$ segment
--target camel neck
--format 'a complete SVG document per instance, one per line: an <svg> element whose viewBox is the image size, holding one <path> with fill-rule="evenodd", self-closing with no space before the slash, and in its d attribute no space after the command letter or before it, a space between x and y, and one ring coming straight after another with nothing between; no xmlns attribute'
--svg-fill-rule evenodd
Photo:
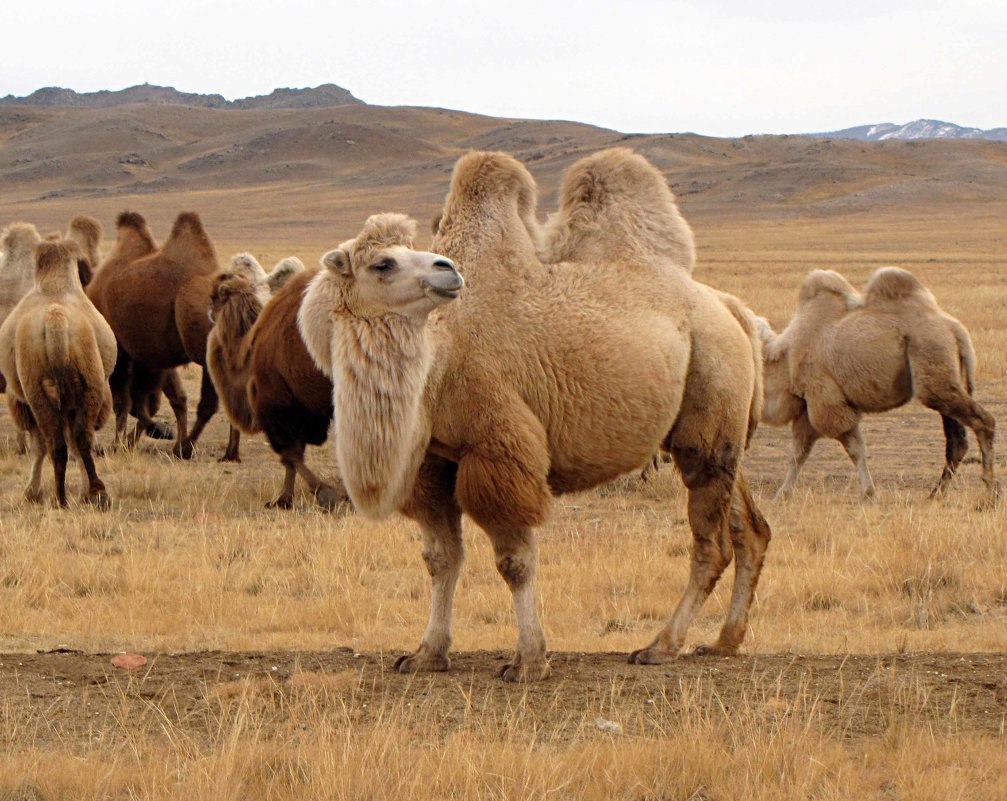
<svg viewBox="0 0 1007 801"><path fill-rule="evenodd" d="M397 315L369 318L336 315L331 345L334 415L334 435L340 473L357 510L371 518L387 517L407 500L430 436L429 425L423 404L424 393L431 366L431 350L425 319L420 321Z"/></svg>

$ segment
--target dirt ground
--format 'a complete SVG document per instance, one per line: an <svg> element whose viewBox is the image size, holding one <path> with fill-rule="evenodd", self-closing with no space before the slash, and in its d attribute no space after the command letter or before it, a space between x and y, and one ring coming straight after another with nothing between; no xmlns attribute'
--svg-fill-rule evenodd
<svg viewBox="0 0 1007 801"><path fill-rule="evenodd" d="M284 724L286 706L313 687L337 688L356 723L378 723L422 705L443 736L458 728L472 711L505 727L519 707L522 719L551 740L582 734L584 724L604 729L610 719L627 735L646 735L693 700L726 717L735 708L754 709L772 717L809 712L825 728L853 738L883 734L895 718L909 718L935 731L1002 736L1007 716L1007 654L799 655L760 655L731 658L686 656L665 667L629 666L624 654L552 653L553 678L528 687L501 683L494 675L506 656L501 652L458 653L449 673L407 677L391 670L396 653L373 654L340 649L324 653L281 651L270 652L150 654L147 666L132 672L111 666L111 655L57 652L0 656L0 691L10 715L37 722L35 746L84 747L96 733L124 732L155 736L166 727L199 736L212 730L223 699L250 692L268 700L262 720L263 733Z"/></svg>
<svg viewBox="0 0 1007 801"><path fill-rule="evenodd" d="M794 713L809 717L844 738L872 737L888 732L893 721L913 720L938 732L1003 736L1007 722L1007 653L801 654L746 654L732 658L684 656L666 667L629 666L624 653L551 653L552 678L532 686L507 685L495 676L509 654L500 650L453 653L450 673L413 676L397 675L392 666L400 652L360 653L338 647L326 652L286 650L237 652L147 653L147 664L134 672L112 666L110 654L63 650L0 654L0 692L6 717L31 728L35 746L74 750L132 734L162 737L165 731L184 731L196 741L215 730L229 699L253 697L261 713L261 733L281 732L289 720L289 707L310 692L323 692L321 707L349 713L357 724L384 724L394 715L408 724L418 707L439 737L451 734L478 712L480 720L510 731L516 710L534 736L571 740L614 720L626 735L652 736L688 706L727 718L732 709L755 710L774 719ZM866 430L875 478L882 494L906 489L923 497L937 476L944 451L938 417L914 403L891 414L868 417ZM788 431L762 427L745 463L759 494L771 494L784 472ZM822 442L808 464L801 483L826 487L857 502L854 471L836 443ZM241 465L222 469L250 471L277 478L279 471L265 446L250 438ZM559 515L596 515L604 506L604 490L560 502ZM224 419L217 417L207 432L203 460L216 459L215 445L225 442ZM956 492L978 492L978 465L966 464ZM1002 419L1007 416L1001 381L990 395L990 409ZM662 510L668 501L652 500ZM143 448L167 447L148 443Z"/></svg>

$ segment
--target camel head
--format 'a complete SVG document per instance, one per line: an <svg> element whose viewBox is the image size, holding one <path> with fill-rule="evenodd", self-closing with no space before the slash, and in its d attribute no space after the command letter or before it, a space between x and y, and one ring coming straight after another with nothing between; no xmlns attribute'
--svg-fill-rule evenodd
<svg viewBox="0 0 1007 801"><path fill-rule="evenodd" d="M211 305L208 311L210 323L216 326L225 325L235 328L234 336L239 339L254 323L262 310L262 304L251 281L241 274L233 273L224 273L216 276L210 296Z"/></svg>
<svg viewBox="0 0 1007 801"><path fill-rule="evenodd" d="M457 298L465 282L451 260L436 253L412 250L416 229L415 221L401 214L380 214L369 217L359 235L325 254L320 260L324 271L316 281L332 281L344 307L350 314L362 318L377 318L389 315L399 315L412 318L425 318L434 308Z"/></svg>

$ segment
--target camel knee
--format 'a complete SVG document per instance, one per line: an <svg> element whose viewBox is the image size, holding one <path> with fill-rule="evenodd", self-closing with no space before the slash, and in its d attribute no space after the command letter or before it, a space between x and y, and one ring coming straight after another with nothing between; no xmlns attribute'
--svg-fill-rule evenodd
<svg viewBox="0 0 1007 801"><path fill-rule="evenodd" d="M719 483L733 484L739 465L741 449L735 442L723 441L718 448L710 449L673 444L672 455L684 483L689 490L700 489Z"/></svg>
<svg viewBox="0 0 1007 801"><path fill-rule="evenodd" d="M496 565L498 571L508 586L513 590L520 588L526 584L531 574L530 566L524 558L516 555L497 556Z"/></svg>
<svg viewBox="0 0 1007 801"><path fill-rule="evenodd" d="M432 578L442 575L452 570L460 561L460 555L452 555L442 546L438 547L428 547L423 550L422 556L428 572Z"/></svg>

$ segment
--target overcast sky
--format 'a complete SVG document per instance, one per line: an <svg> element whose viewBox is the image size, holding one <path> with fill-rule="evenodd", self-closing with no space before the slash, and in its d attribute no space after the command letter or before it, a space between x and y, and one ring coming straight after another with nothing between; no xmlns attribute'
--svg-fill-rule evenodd
<svg viewBox="0 0 1007 801"><path fill-rule="evenodd" d="M335 0L248 0L222 3L211 0L55 2L5 2L0 13L0 94L25 95L45 85L81 90L118 89L145 82L233 98L267 93L276 88L336 83L374 104L438 106L500 116L578 120L629 132L694 132L720 136L827 131L860 124L934 118L985 128L1007 126L1007 0L780 0L610 0L485 2L477 0L339 2Z"/></svg>

